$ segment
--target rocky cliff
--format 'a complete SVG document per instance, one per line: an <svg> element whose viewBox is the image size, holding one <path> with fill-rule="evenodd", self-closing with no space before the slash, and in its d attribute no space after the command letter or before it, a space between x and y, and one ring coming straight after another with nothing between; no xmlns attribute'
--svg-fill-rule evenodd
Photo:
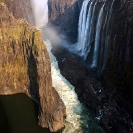
<svg viewBox="0 0 133 133"><path fill-rule="evenodd" d="M80 57L74 54L70 54L66 49L62 48L53 49L53 52L57 57L62 74L75 86L75 90L77 93L80 101L87 105L88 107L93 109L98 117L100 124L105 128L107 132L114 133L133 133L133 127L132 123L133 119L133 103L132 105L133 97L132 99L133 91L133 80L132 82L133 76L133 38L133 5L132 1L124 0L114 0L113 10L112 15L110 22L109 35L109 48L108 59L106 67L101 76L97 76L94 72L87 69L85 62L81 61ZM106 4L110 1L107 0Z"/></svg>
<svg viewBox="0 0 133 133"><path fill-rule="evenodd" d="M51 132L55 132L60 130L64 128L64 124L63 120L65 115L66 115L64 103L63 103L55 89L52 86L51 74L51 70L50 59L46 47L43 42L40 31L36 30L33 26L29 24L23 19L16 19L18 17L22 18L14 9L14 14L19 15L14 18L13 14L8 11L15 8L11 7L13 6L16 7L15 3L21 4L21 2L17 1L6 1L6 4L4 2L0 2L0 81L0 94L5 95L10 94L21 93L25 93L38 103L39 109L38 120L39 118L39 125L45 128L49 128ZM5 6L11 2L15 2L14 3L9 9Z"/></svg>
<svg viewBox="0 0 133 133"><path fill-rule="evenodd" d="M30 5L30 0L22 0L24 1L18 0L1 0L1 2L5 3L9 11L10 12L11 12L16 19L21 18L25 18L29 23L34 24L35 23L34 18L34 17L31 6Z"/></svg>
<svg viewBox="0 0 133 133"><path fill-rule="evenodd" d="M110 93L114 92L114 94L108 98L112 101L112 103L115 103L110 106L111 109L106 112L105 116L106 122L111 124L115 128L118 133L127 132L133 132L131 126L132 128L131 124L133 120L133 112L130 110L133 110L133 106L132 102L133 98L132 99L133 91L133 40L133 5L132 1L124 1L122 4L122 0L114 4L114 10L112 15L111 26L109 54L108 61L105 69L102 74L103 78L104 84L109 91ZM118 127L121 127L122 130L118 130L117 126ZM119 122L120 123L121 121L121 125L116 124ZM112 123L111 121L112 118Z"/></svg>
<svg viewBox="0 0 133 133"><path fill-rule="evenodd" d="M114 5L114 9L111 22L111 27L110 40L109 57L108 61L107 66L104 72L107 70L109 75L111 72L112 76L110 75L113 79L114 80L114 84L116 84L116 82L120 85L121 83L121 86L123 89L128 86L128 90L130 88L131 90L133 83L131 80L133 77L133 55L133 44L132 46L133 40L132 41L133 33L133 19L132 15L133 13L132 11L133 7L133 3L129 2L127 2L121 6ZM113 74L117 75L117 77L116 78ZM112 68L109 67L112 66ZM123 83L120 82L123 81Z"/></svg>
<svg viewBox="0 0 133 133"><path fill-rule="evenodd" d="M56 27L60 33L64 33L67 37L67 39L71 42L75 42L77 37L78 25L79 11L80 13L81 4L83 0L56 0L52 1L54 0L50 0L48 1L49 11L49 23L50 23Z"/></svg>

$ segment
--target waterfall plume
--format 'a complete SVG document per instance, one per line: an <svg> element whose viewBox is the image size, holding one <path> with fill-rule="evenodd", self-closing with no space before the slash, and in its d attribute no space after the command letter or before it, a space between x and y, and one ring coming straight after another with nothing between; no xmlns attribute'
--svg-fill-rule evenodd
<svg viewBox="0 0 133 133"><path fill-rule="evenodd" d="M33 12L35 20L35 26L39 29L40 29L45 26L46 26L46 25L48 22L48 5L47 4L48 0L30 0Z"/></svg>

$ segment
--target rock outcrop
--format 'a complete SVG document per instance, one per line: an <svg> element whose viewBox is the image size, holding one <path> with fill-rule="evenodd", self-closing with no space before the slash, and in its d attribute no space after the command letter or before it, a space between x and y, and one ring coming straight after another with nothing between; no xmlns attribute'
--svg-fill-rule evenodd
<svg viewBox="0 0 133 133"><path fill-rule="evenodd" d="M32 25L28 24L26 20L22 19L15 19L12 13L10 13L6 5L4 2L0 2L0 94L5 95L10 94L21 93L25 93L35 101L39 104L39 125L45 128L49 128L51 132L55 132L60 130L64 128L64 118L66 115L65 105L54 88L52 86L51 71L50 58L47 51L46 46L44 45L40 31L36 30Z"/></svg>

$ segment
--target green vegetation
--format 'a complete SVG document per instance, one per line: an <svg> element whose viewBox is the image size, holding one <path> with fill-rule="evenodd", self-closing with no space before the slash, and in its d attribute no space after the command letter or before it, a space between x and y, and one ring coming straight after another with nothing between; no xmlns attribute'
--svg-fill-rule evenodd
<svg viewBox="0 0 133 133"><path fill-rule="evenodd" d="M32 50L37 50L37 46L38 45L34 44L33 43Z"/></svg>

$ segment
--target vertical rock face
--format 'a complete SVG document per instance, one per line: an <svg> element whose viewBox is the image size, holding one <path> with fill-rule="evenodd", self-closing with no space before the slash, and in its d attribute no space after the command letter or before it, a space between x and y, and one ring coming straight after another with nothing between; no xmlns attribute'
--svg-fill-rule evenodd
<svg viewBox="0 0 133 133"><path fill-rule="evenodd" d="M65 33L70 41L74 42L76 41L78 26L79 9L80 8L78 0L50 0L48 1L49 11L49 22L51 23L56 27L60 29L57 29L61 32Z"/></svg>
<svg viewBox="0 0 133 133"><path fill-rule="evenodd" d="M91 71L87 72L85 66L80 65L81 63L75 55L70 54L66 57L62 59L58 58L62 74L73 84L81 102L83 102L96 111L99 116L101 125L105 128L107 132L116 133L133 133L133 124L132 126L133 118L133 102L132 104L133 98L133 1L125 0L114 0L112 16L110 20L111 25L109 29L109 46L108 59L107 64L104 71L103 70L101 81L98 79L91 79L89 76ZM107 6L110 0L106 0ZM65 52L62 49L61 54ZM81 7L82 0L80 4ZM59 49L58 52L59 55Z"/></svg>
<svg viewBox="0 0 133 133"><path fill-rule="evenodd" d="M113 13L111 22L112 24L110 39L110 47L109 60L106 69L110 69L109 65L114 67L110 70L110 71L117 74L119 79L116 79L116 80L121 82L122 79L127 87L128 85L130 89L131 87L132 89L132 84L133 84L131 80L133 75L132 73L133 69L133 44L132 46L133 40L133 17L133 13L132 8L133 10L133 4L129 2L130 3L126 3L122 6L121 7L114 5L115 9ZM121 85L124 87L126 86Z"/></svg>
<svg viewBox="0 0 133 133"><path fill-rule="evenodd" d="M115 1L114 6L114 10L112 16L111 25L110 39L109 56L108 60L107 65L102 75L104 80L104 83L111 95L109 96L110 106L110 110L106 111L102 120L102 121L105 125L109 124L119 133L129 132L133 132L132 130L133 112L130 110L133 110L133 103L132 105L133 97L132 99L133 93L133 80L132 82L133 76L133 5L131 1L130 2L128 1L124 3L123 1ZM120 121L122 124L122 126L119 125Z"/></svg>
<svg viewBox="0 0 133 133"><path fill-rule="evenodd" d="M39 125L45 128L49 128L51 132L55 132L64 128L64 123L63 121L65 114L66 116L64 103L63 103L58 94L52 86L51 71L50 59L45 45L42 40L41 33L23 19L15 19L13 15L9 11L4 2L0 2L0 81L0 94L6 94L25 93L38 103L39 107Z"/></svg>

